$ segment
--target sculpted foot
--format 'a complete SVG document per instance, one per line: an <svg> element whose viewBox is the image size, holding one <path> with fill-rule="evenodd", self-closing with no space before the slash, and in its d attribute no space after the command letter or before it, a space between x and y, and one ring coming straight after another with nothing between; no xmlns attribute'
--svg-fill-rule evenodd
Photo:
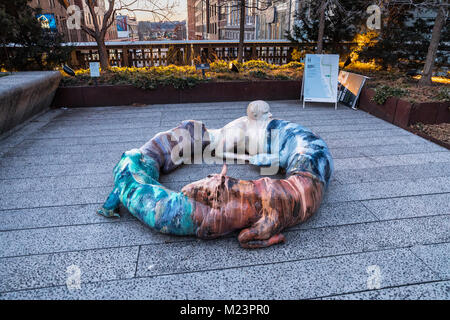
<svg viewBox="0 0 450 320"><path fill-rule="evenodd" d="M269 212L259 220L252 226L241 231L238 237L241 246L245 248L261 248L284 242L286 238L280 233L281 229L276 218L277 211L273 210L269 214Z"/></svg>
<svg viewBox="0 0 450 320"><path fill-rule="evenodd" d="M120 215L116 209L112 210L110 210L106 209L102 207L98 209L97 212L99 214L106 217L120 217Z"/></svg>
<svg viewBox="0 0 450 320"><path fill-rule="evenodd" d="M283 234L276 234L266 240L253 240L246 242L240 242L240 245L244 248L248 248L252 249L257 248L261 248L268 247L275 244L283 243L285 242L285 238Z"/></svg>
<svg viewBox="0 0 450 320"><path fill-rule="evenodd" d="M120 202L119 197L119 191L116 187L109 195L102 207L97 210L97 213L106 217L120 217L119 212L119 206Z"/></svg>

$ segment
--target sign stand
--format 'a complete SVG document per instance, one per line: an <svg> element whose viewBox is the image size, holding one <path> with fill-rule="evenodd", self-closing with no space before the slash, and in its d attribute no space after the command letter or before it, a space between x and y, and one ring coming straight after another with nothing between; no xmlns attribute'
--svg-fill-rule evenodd
<svg viewBox="0 0 450 320"><path fill-rule="evenodd" d="M302 88L301 92L302 102L302 107L305 108L306 102L316 102L335 103L335 110L337 110L338 100L338 90L339 55L335 54L306 54L305 59L304 72L302 82Z"/></svg>
<svg viewBox="0 0 450 320"><path fill-rule="evenodd" d="M338 90L338 98L339 102L355 110L356 110L356 103L359 98L363 85L364 86L366 79L369 79L369 77L345 71L340 71L338 79L339 83Z"/></svg>
<svg viewBox="0 0 450 320"><path fill-rule="evenodd" d="M93 77L95 85L97 86L98 84L97 80L100 76L100 66L99 62L91 62L89 63L90 75L92 79Z"/></svg>

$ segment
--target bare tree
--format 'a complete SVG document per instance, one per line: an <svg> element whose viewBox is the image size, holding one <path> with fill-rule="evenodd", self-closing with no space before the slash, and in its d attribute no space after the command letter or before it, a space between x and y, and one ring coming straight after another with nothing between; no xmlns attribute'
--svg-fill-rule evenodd
<svg viewBox="0 0 450 320"><path fill-rule="evenodd" d="M244 44L245 34L246 8L256 10L262 12L267 10L272 7L276 4L284 0L261 0L257 1L243 0L239 0L239 4L237 6L239 10L239 14L240 22L239 26L240 28L239 33L238 56L238 62L242 62L244 55ZM233 0L228 1L234 1Z"/></svg>
<svg viewBox="0 0 450 320"><path fill-rule="evenodd" d="M129 12L133 13L138 12L146 12L153 16L154 19L168 19L173 12L176 3L172 1L165 1L167 4L161 4L159 0L82 0L85 4L92 18L93 28L87 26L83 18L81 28L86 33L95 39L96 43L97 42L101 68L105 70L109 67L109 61L105 41L105 37L108 30L113 24L116 18L116 12ZM108 7L104 13L99 10L98 1L104 1L108 3ZM60 2L67 10L68 4L68 0L60 0Z"/></svg>
<svg viewBox="0 0 450 320"><path fill-rule="evenodd" d="M245 30L246 10L246 0L240 0L239 3L240 19L240 23L239 28L240 26L239 34L238 55L238 62L242 62L244 53L244 46Z"/></svg>
<svg viewBox="0 0 450 320"><path fill-rule="evenodd" d="M388 5L408 5L412 8L420 10L426 9L427 10L432 10L436 12L436 16L433 27L431 37L423 70L421 79L419 81L419 86L425 86L433 84L431 78L434 65L442 31L448 17L449 9L449 5L448 0L427 0L423 1L407 0L386 0Z"/></svg>
<svg viewBox="0 0 450 320"><path fill-rule="evenodd" d="M440 1L441 3L436 9L437 11L437 15L435 19L431 38L429 46L421 79L419 81L419 86L424 86L432 84L432 73L437 51L439 45L442 29L447 18L448 14L448 9L443 3L445 1Z"/></svg>
<svg viewBox="0 0 450 320"><path fill-rule="evenodd" d="M324 40L325 26L327 14L334 14L333 12L334 10L341 11L345 12L346 11L342 5L339 0L321 0L319 8L319 19L318 32L317 43L316 54L323 54L323 44ZM347 14L351 14L351 12L346 12ZM357 12L352 13L357 15Z"/></svg>
<svg viewBox="0 0 450 320"><path fill-rule="evenodd" d="M318 54L322 54L323 48L323 40L325 25L325 11L327 7L327 0L321 0L321 4L319 10L319 26L317 42L317 46L316 53Z"/></svg>

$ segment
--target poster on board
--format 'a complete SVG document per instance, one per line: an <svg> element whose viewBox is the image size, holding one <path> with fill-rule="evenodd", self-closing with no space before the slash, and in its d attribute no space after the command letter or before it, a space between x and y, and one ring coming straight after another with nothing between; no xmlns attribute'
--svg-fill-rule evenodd
<svg viewBox="0 0 450 320"><path fill-rule="evenodd" d="M53 14L39 14L35 16L40 23L42 28L47 29L51 29L49 30L56 31L57 29L56 21L55 19L55 15Z"/></svg>
<svg viewBox="0 0 450 320"><path fill-rule="evenodd" d="M345 71L340 71L338 79L339 84L338 85L338 101L343 104L354 109L355 109L356 103L358 99L362 88L367 78L365 76Z"/></svg>
<svg viewBox="0 0 450 320"><path fill-rule="evenodd" d="M339 68L339 55L335 54L306 54L303 79L302 91L303 101L303 109L305 106L305 102L320 102L335 103L335 109L338 101L337 96L338 76Z"/></svg>
<svg viewBox="0 0 450 320"><path fill-rule="evenodd" d="M127 19L129 17L125 16L116 16L116 21L118 38L128 38L129 36L128 24Z"/></svg>

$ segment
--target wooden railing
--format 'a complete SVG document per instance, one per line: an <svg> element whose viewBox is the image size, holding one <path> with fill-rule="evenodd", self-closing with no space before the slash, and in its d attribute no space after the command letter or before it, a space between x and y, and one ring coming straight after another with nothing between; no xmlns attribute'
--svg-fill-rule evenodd
<svg viewBox="0 0 450 320"><path fill-rule="evenodd" d="M187 41L145 41L123 42L106 42L107 49L111 66L132 66L136 67L153 66L173 64L180 65L192 65L195 63L203 63L221 59L229 61L237 58L238 48L238 41L222 40L191 40ZM294 48L302 47L301 49L314 50L314 44L295 44L286 40L254 40L252 41L246 41L244 45L244 61L254 59L259 59L274 64L285 64L292 60L291 56ZM88 42L86 43L74 43L68 44L74 47L71 57L70 66L78 68L87 68L90 62L100 61L97 51L97 46L95 42Z"/></svg>

